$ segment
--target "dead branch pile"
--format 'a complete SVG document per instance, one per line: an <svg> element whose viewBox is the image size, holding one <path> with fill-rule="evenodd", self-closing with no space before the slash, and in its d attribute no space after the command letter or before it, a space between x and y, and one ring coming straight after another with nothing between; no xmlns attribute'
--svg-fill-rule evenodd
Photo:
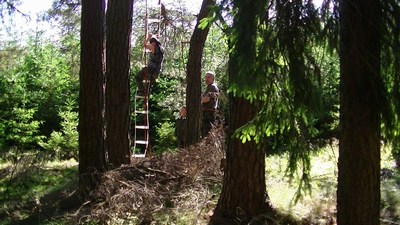
<svg viewBox="0 0 400 225"><path fill-rule="evenodd" d="M204 138L201 143L189 147L175 152L143 159L134 159L131 165L121 167L106 173L100 186L94 194L94 198L98 201L91 210L91 214L89 219L101 222L112 221L117 217L126 219L140 221L151 220L153 214L158 212L173 208L183 212L188 211L199 214L210 199L212 194L210 191L221 184L222 178L222 173L220 169L220 162L223 157L224 151L224 132L222 126L213 129L208 137Z"/></svg>

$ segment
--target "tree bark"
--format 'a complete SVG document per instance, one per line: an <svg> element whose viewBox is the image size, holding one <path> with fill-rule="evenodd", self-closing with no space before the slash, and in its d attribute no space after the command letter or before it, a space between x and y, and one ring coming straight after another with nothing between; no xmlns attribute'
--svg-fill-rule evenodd
<svg viewBox="0 0 400 225"><path fill-rule="evenodd" d="M239 139L231 138L229 142L226 154L226 160L227 160L223 182L222 191L212 219L210 224L220 224L220 220L229 221L235 218L239 218L243 221L247 221L256 216L271 210L268 197L266 190L265 169L265 148L258 148L254 141L250 141L243 144ZM230 126L229 138L235 130L254 118L255 112L254 106L242 98L232 98L230 110L231 114L229 122Z"/></svg>
<svg viewBox="0 0 400 225"><path fill-rule="evenodd" d="M129 126L130 124L130 84L129 80L130 70L130 45L132 26L133 0L109 0L107 8L106 27L106 66L106 131L106 149L108 153L109 163L114 166L119 166L122 164L129 164L131 155L130 148Z"/></svg>
<svg viewBox="0 0 400 225"><path fill-rule="evenodd" d="M187 145L198 143L200 140L200 129L201 113L200 109L201 87L201 64L205 42L209 31L210 25L203 30L198 27L200 23L201 19L206 18L210 10L209 7L215 5L215 0L203 0L200 12L197 18L197 23L193 33L190 41L189 56L186 71L187 69L187 81L186 96L187 118L187 130L186 141Z"/></svg>
<svg viewBox="0 0 400 225"><path fill-rule="evenodd" d="M340 7L341 31L340 61L341 67L340 82L340 133L339 156L338 169L339 167L337 198L337 219L338 225L378 225L380 216L380 129L380 112L379 107L381 99L379 99L381 91L379 85L382 81L380 77L381 31L381 9L379 1L373 0L343 0Z"/></svg>
<svg viewBox="0 0 400 225"><path fill-rule="evenodd" d="M235 220L239 218L242 222L239 224L247 224L252 218L263 213L269 212L273 212L266 189L265 166L265 148L259 146L253 141L248 141L244 144L238 139L233 137L233 133L238 129L253 119L257 112L257 107L252 103L241 97L235 97L230 93L229 98L230 106L229 110L230 114L229 119L228 138L228 147L226 151L226 165L221 194L213 216L210 221L211 225L228 224L236 224ZM235 81L238 74L237 66L240 64L231 58L229 65L229 70L230 82Z"/></svg>
<svg viewBox="0 0 400 225"><path fill-rule="evenodd" d="M82 195L86 195L97 186L101 173L105 171L105 160L103 127L104 99L104 51L103 53L104 33L103 27L104 19L105 1L82 0L81 35L81 56L80 79L79 118L79 188Z"/></svg>

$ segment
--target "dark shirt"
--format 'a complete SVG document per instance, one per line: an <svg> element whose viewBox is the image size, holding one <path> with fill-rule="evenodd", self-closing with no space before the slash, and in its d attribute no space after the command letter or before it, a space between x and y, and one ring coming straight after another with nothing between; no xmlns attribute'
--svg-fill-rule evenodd
<svg viewBox="0 0 400 225"><path fill-rule="evenodd" d="M208 85L204 92L202 93L202 97L210 97L210 101L202 104L203 111L204 110L216 110L218 106L218 102L219 90L215 83Z"/></svg>
<svg viewBox="0 0 400 225"><path fill-rule="evenodd" d="M153 54L150 54L148 65L149 69L152 74L158 75L160 72L162 67L164 50L163 50L162 46L158 45L157 44L155 48Z"/></svg>

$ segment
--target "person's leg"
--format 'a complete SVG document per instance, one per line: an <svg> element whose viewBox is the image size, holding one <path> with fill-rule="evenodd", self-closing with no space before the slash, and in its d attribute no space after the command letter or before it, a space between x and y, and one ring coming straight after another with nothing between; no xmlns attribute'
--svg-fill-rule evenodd
<svg viewBox="0 0 400 225"><path fill-rule="evenodd" d="M212 127L215 119L214 116L214 112L205 111L203 112L202 127L202 137L204 138L208 134Z"/></svg>
<svg viewBox="0 0 400 225"><path fill-rule="evenodd" d="M149 75L148 80L149 80L151 85L154 85L156 82L156 80L158 76L158 71L156 69L150 68L149 67L148 72Z"/></svg>

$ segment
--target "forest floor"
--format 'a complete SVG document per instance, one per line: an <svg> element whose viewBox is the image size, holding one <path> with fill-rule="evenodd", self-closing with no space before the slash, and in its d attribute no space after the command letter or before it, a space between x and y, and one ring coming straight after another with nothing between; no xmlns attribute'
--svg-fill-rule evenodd
<svg viewBox="0 0 400 225"><path fill-rule="evenodd" d="M222 130L216 130L200 143L186 149L140 159L134 159L132 164L108 171L104 176L96 191L91 194L92 198L84 201L79 198L76 190L78 181L76 161L72 161L34 165L31 160L20 161L17 165L4 163L0 165L0 225L19 224L41 224L45 225L68 224L138 224L142 225L153 224L206 225L218 200L223 174L220 165L224 150L224 135ZM288 160L283 156L269 156L266 161L267 189L272 205L283 214L295 218L294 224L309 225L335 224L336 201L337 152L333 146L322 153L316 154L312 157L312 180L310 192L299 192L299 179L295 176L290 179L285 175ZM400 224L400 176L393 166L393 162L387 152L383 152L381 192L382 197L381 224Z"/></svg>

